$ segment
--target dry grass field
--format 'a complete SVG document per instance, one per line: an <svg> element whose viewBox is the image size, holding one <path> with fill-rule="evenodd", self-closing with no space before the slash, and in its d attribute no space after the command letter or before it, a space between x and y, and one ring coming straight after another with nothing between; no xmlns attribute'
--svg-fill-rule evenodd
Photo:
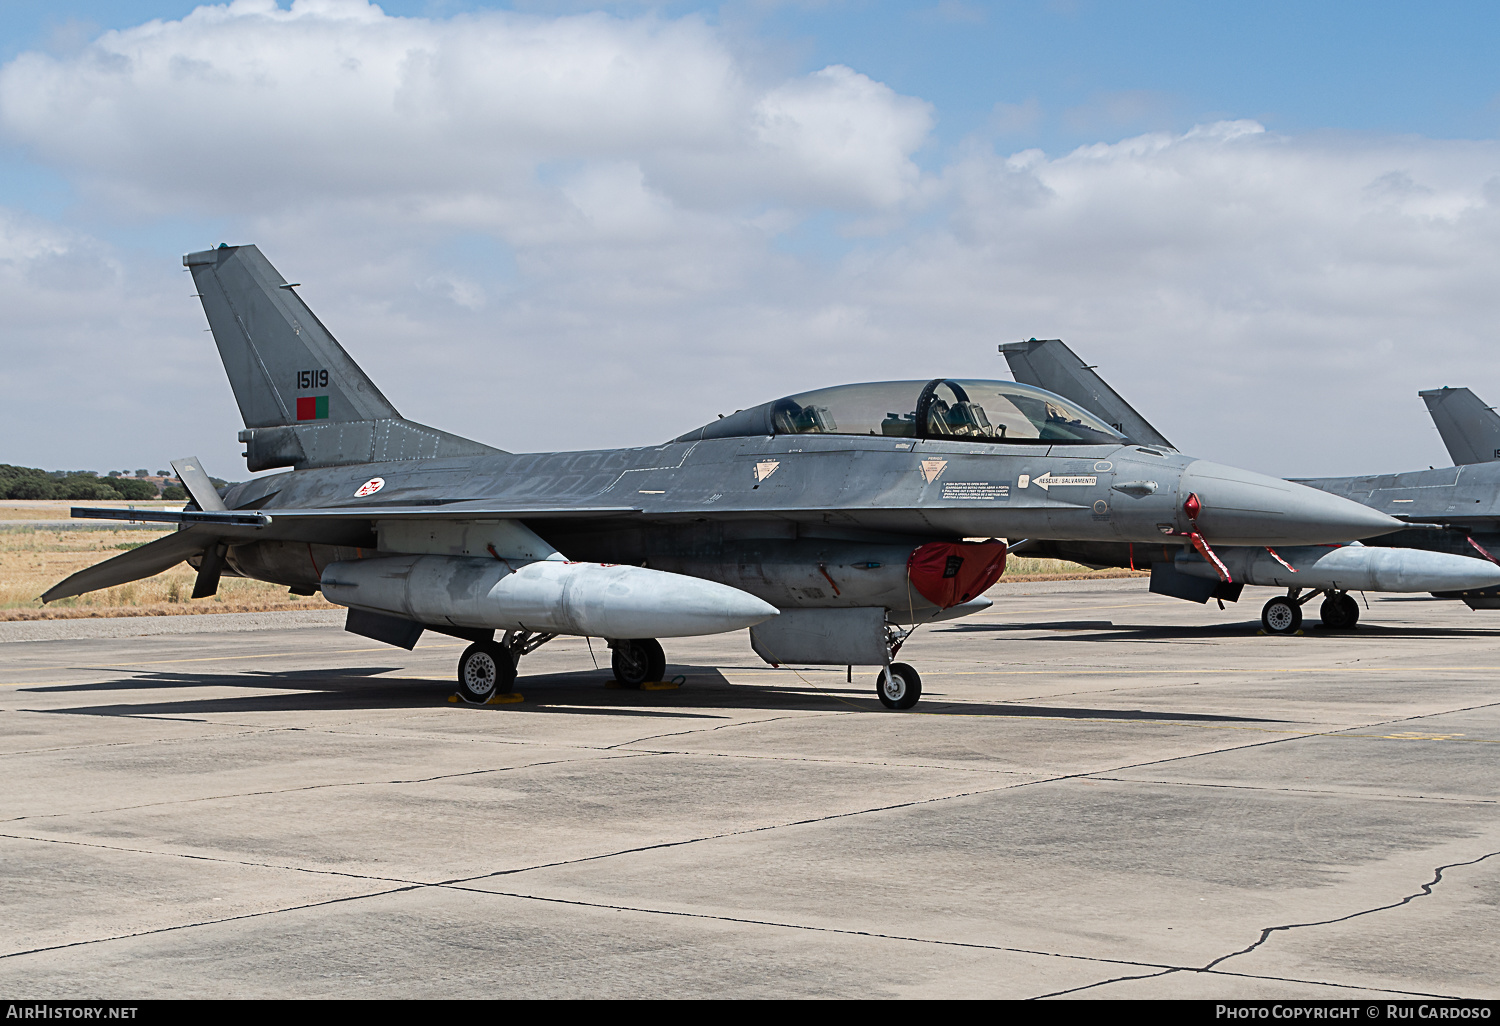
<svg viewBox="0 0 1500 1026"><path fill-rule="evenodd" d="M289 595L286 588L261 582L228 577L223 578L217 595L207 599L190 600L196 571L184 564L145 580L55 602L43 607L38 596L52 585L75 572L165 535L166 531L126 530L61 530L20 527L0 531L0 620L17 620L259 611L285 609L333 608L321 595L301 598Z"/></svg>
<svg viewBox="0 0 1500 1026"><path fill-rule="evenodd" d="M0 521L29 521L33 520L64 521L69 520L71 506L84 506L98 508L181 509L184 504L180 501L153 500L127 503L121 502L86 500L73 501L51 500L0 500Z"/></svg>
<svg viewBox="0 0 1500 1026"><path fill-rule="evenodd" d="M1057 580L1120 578L1139 576L1150 576L1148 572L1116 568L1093 570L1079 564L1062 560L1024 557L1009 557L1002 581L1007 582L1023 582Z"/></svg>

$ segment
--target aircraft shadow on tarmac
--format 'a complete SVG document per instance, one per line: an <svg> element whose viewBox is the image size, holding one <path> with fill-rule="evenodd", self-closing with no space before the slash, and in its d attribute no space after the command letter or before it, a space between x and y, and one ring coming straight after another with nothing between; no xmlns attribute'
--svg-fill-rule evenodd
<svg viewBox="0 0 1500 1026"><path fill-rule="evenodd" d="M1259 621L1202 625L1126 625L1103 621L1062 621L1045 623L1009 624L969 624L947 628L940 632L982 633L1047 632L1073 632L1064 637L1048 636L1030 639L1037 641L1082 641L1243 639L1256 636L1261 630ZM1302 634L1297 639L1355 640L1433 638L1495 637L1497 630L1490 628L1459 628L1395 625L1363 622L1353 631L1328 629L1320 623L1305 623Z"/></svg>
<svg viewBox="0 0 1500 1026"><path fill-rule="evenodd" d="M233 674L156 673L96 682L19 688L17 693L84 694L103 692L155 692L174 689L256 689L256 693L28 710L56 714L179 719L215 714L356 710L409 710L448 708L467 713L520 711L632 717L729 719L724 710L828 710L887 713L869 688L837 678L823 687L816 678L831 674L825 669L810 671L815 679L805 683L787 671L787 679L767 684L732 683L717 667L674 665L666 676L685 679L677 690L635 690L609 687L608 672L589 670L518 677L515 687L525 701L484 707L449 703L455 685L445 678L418 679L380 677L395 667L364 667ZM930 694L915 711L923 714L1023 718L1269 723L1272 719L1204 713L944 701L942 694Z"/></svg>

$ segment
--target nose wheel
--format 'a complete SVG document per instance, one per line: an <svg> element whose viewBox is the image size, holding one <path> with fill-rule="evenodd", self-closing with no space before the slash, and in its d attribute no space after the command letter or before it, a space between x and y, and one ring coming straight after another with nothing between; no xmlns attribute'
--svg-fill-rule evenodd
<svg viewBox="0 0 1500 1026"><path fill-rule="evenodd" d="M666 668L665 654L660 643L654 639L622 639L608 641L612 651L611 665L616 681L625 688L639 688L643 683L663 680Z"/></svg>
<svg viewBox="0 0 1500 1026"><path fill-rule="evenodd" d="M512 692L517 673L516 662L510 650L502 644L491 641L475 643L465 650L459 661L457 675L459 695L467 702L482 705L498 694L506 694Z"/></svg>
<svg viewBox="0 0 1500 1026"><path fill-rule="evenodd" d="M892 663L877 676L876 693L883 705L890 709L904 710L913 707L921 697L922 688L920 676L914 668L904 663Z"/></svg>

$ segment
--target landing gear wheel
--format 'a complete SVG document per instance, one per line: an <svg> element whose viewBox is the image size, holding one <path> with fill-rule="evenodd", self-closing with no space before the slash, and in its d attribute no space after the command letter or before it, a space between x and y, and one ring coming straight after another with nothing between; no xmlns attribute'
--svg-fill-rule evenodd
<svg viewBox="0 0 1500 1026"><path fill-rule="evenodd" d="M1320 615L1323 623L1329 630L1353 630L1359 618L1359 605L1352 597L1346 594L1332 595L1326 597L1320 608Z"/></svg>
<svg viewBox="0 0 1500 1026"><path fill-rule="evenodd" d="M625 688L639 688L643 683L663 680L666 667L664 651L656 639L630 639L614 641L612 647L612 669L617 682Z"/></svg>
<svg viewBox="0 0 1500 1026"><path fill-rule="evenodd" d="M920 676L914 668L905 663L893 663L886 669L881 671L877 679L876 692L880 700L887 708L904 710L913 707L921 697L922 688Z"/></svg>
<svg viewBox="0 0 1500 1026"><path fill-rule="evenodd" d="M493 642L478 642L466 649L459 661L457 675L459 695L470 704L484 704L496 695L512 692L516 674L516 666L509 650L503 645Z"/></svg>
<svg viewBox="0 0 1500 1026"><path fill-rule="evenodd" d="M1268 634L1283 635L1295 634L1300 628L1302 623L1302 612L1298 603L1285 597L1276 597L1268 601L1263 608L1261 616L1263 627Z"/></svg>

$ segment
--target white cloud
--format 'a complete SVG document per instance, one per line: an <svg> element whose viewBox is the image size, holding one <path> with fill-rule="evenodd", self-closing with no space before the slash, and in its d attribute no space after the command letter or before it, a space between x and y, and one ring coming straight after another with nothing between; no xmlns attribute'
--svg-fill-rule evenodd
<svg viewBox="0 0 1500 1026"><path fill-rule="evenodd" d="M1493 281L1500 264L1500 216L1486 186L1500 169L1500 147L1494 143L1271 135L1253 123L1235 122L1090 146L1060 157L972 155L945 170L953 206L948 230L925 233L880 260L861 281L888 311L899 335L941 323L955 345L965 348L993 339L1062 336L1107 373L1179 445L1265 470L1332 473L1422 466L1442 456L1415 389L1468 381L1500 400L1488 361L1500 308Z"/></svg>
<svg viewBox="0 0 1500 1026"><path fill-rule="evenodd" d="M995 342L1063 336L1185 449L1282 474L1402 469L1443 460L1416 389L1458 383L1500 402L1488 359L1500 313L1500 147L1495 143L1269 133L1253 122L1227 122L1100 143L1067 154L995 153L975 140L926 176L911 161L931 126L932 109L846 67L781 78L746 63L716 30L695 19L483 15L434 20L390 18L362 2L299 3L289 10L245 1L107 35L69 56L24 55L0 70L0 134L79 184L83 221L211 225L149 253L13 215L0 238L5 403L0 430L80 452L115 446L101 465L153 463L182 452L132 449L197 422L205 460L237 473L233 407L175 254L219 241L257 241L407 416L518 450L649 443L772 396L848 379L1005 375ZM83 395L144 394L107 411L79 401L51 436L35 430L66 397L57 380ZM121 421L164 428L122 437Z"/></svg>
<svg viewBox="0 0 1500 1026"><path fill-rule="evenodd" d="M856 209L900 203L918 176L909 154L926 138L929 107L841 66L788 81L759 81L700 20L619 19L600 14L550 18L493 12L438 20L389 17L363 0L299 0L285 11L269 0L237 0L227 6L200 7L184 19L106 33L83 51L66 57L25 53L0 72L0 128L48 162L68 167L102 196L149 213L180 212L185 201L205 210L242 213L363 197L441 208L467 193L533 193L539 171L571 164L637 164L647 185L693 203L816 203Z"/></svg>
<svg viewBox="0 0 1500 1026"><path fill-rule="evenodd" d="M54 469L101 469L125 466L131 456L150 457L153 467L193 447L206 431L219 436L214 449L225 450L238 424L216 355L186 299L192 290L185 274L173 279L174 269L134 260L97 240L0 207L0 423L0 461Z"/></svg>

